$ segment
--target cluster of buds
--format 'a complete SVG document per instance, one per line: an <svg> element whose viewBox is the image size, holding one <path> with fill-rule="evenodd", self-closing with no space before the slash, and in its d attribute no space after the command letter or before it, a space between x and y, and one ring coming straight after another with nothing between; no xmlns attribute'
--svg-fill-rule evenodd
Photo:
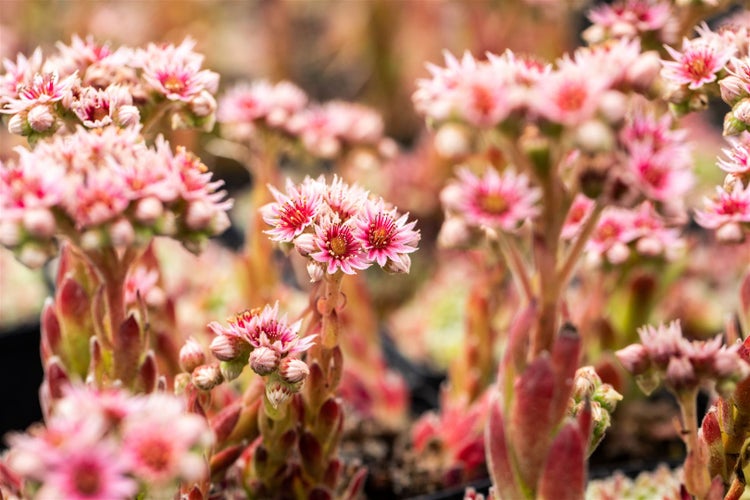
<svg viewBox="0 0 750 500"><path fill-rule="evenodd" d="M684 498L682 488L683 478L682 469L672 470L666 465L662 464L653 471L646 471L639 473L637 477L633 479L626 476L620 471L616 471L614 475L607 479L590 481L586 490L586 498L593 500L609 500L659 498L665 499Z"/></svg>
<svg viewBox="0 0 750 500"><path fill-rule="evenodd" d="M616 352L616 355L627 371L634 375L641 389L648 394L654 390L663 380L669 389L677 393L693 390L704 384L715 383L718 391L722 394L729 394L737 383L750 375L750 366L739 354L740 345L724 346L721 335L707 341L689 341L683 337L679 321L674 321L667 325L660 325L656 328L648 325L638 330L642 344L633 344Z"/></svg>
<svg viewBox="0 0 750 500"><path fill-rule="evenodd" d="M165 44L160 45L150 44L144 49L121 47L113 50L107 45L97 44L90 36L84 40L74 35L70 45L58 43L58 52L45 60L38 48L30 58L19 55L16 62L4 60L5 72L0 78L0 112L10 115L9 129L12 133L28 136L31 140L52 134L65 125L71 130L77 124L91 129L112 125L126 127L161 115L167 109L171 112L173 126L212 128L216 109L215 93L218 87L219 75L214 72L202 69L203 56L194 52L195 41L187 39L179 45Z"/></svg>
<svg viewBox="0 0 750 500"><path fill-rule="evenodd" d="M607 4L601 4L594 7L588 12L588 17L593 25L583 32L583 38L592 45L611 39L628 38L639 38L644 42L654 43L658 42L665 43L672 41L676 27L673 15L671 2L664 0L620 0Z"/></svg>
<svg viewBox="0 0 750 500"><path fill-rule="evenodd" d="M623 396L619 393L609 384L603 383L593 366L583 366L576 371L573 386L573 393L569 402L568 412L569 416L574 417L585 411L591 411L592 428L591 441L589 448L589 455L596 448L603 438L605 432L611 424L611 416L615 409L618 401L622 400Z"/></svg>
<svg viewBox="0 0 750 500"><path fill-rule="evenodd" d="M26 482L24 494L36 498L97 498L118 499L171 496L176 486L183 481L188 491L199 494L207 489L208 467L205 456L213 440L206 421L198 415L185 413L183 400L163 393L135 396L118 389L97 390L80 386L67 386L62 398L57 401L45 427L32 427L28 434L13 434L8 437L10 448L4 457L5 466Z"/></svg>
<svg viewBox="0 0 750 500"><path fill-rule="evenodd" d="M166 141L158 139L155 147L147 147L137 127L122 129L109 127L95 131L79 128L75 133L40 143L32 150L18 148L19 160L0 165L0 243L14 250L22 261L30 267L40 266L56 252L55 240L62 235L83 250L93 250L104 247L120 248L147 243L154 235L168 235L184 243L187 248L197 250L211 236L222 232L230 225L226 212L232 204L219 189L223 181L211 181L211 174L198 158L181 148L173 153Z"/></svg>
<svg viewBox="0 0 750 500"><path fill-rule="evenodd" d="M261 207L262 218L273 228L267 231L272 240L297 250L301 255L309 258L308 271L312 281L319 281L326 274L335 274L340 271L347 274L353 274L376 263L388 272L405 273L409 271L411 263L409 254L417 250L420 233L414 230L415 221L407 222L407 215L400 215L395 208L388 207L382 198L372 196L366 191L355 185L348 185L336 176L329 185L322 176L316 180L307 177L300 185L294 185L291 180L287 180L286 193L270 188L276 201Z"/></svg>
<svg viewBox="0 0 750 500"><path fill-rule="evenodd" d="M303 337L298 336L301 320L289 325L285 315L279 318L277 302L273 306L267 305L263 308L245 311L230 319L227 326L212 321L208 326L216 335L210 345L210 350L220 362L218 367L212 364L205 365L201 355L187 362L190 354L198 351L189 344L184 347L181 354L184 369L193 374L193 382L199 389L208 390L223 380L233 380L239 376L245 365L249 364L252 370L259 375L266 377L266 395L272 406L276 407L290 398L292 394L299 392L309 373L308 365L297 356L311 347L315 339L314 335ZM215 374L203 380L203 372Z"/></svg>
<svg viewBox="0 0 750 500"><path fill-rule="evenodd" d="M250 84L239 84L228 91L219 101L218 120L226 128L229 135L241 139L249 139L258 134L269 133L284 138L291 143L300 144L306 152L316 158L331 159L343 156L350 151L362 151L367 150L384 157L391 156L395 148L392 141L384 137L384 125L381 116L373 110L364 106L340 101L333 101L322 104L309 103L305 92L293 84L285 81L274 84L262 80Z"/></svg>

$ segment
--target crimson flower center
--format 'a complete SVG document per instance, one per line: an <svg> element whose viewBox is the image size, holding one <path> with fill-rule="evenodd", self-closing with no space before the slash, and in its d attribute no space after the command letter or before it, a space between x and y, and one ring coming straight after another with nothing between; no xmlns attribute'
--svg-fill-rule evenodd
<svg viewBox="0 0 750 500"><path fill-rule="evenodd" d="M163 84L166 89L171 92L178 93L185 89L185 84L183 80L175 75L170 75L164 80Z"/></svg>
<svg viewBox="0 0 750 500"><path fill-rule="evenodd" d="M171 449L168 443L161 439L156 438L146 442L140 447L139 452L140 458L149 469L159 472L166 470L170 464L171 452L170 454Z"/></svg>
<svg viewBox="0 0 750 500"><path fill-rule="evenodd" d="M101 485L100 477L97 468L88 463L82 463L76 471L74 479L75 490L85 496L92 496L99 492Z"/></svg>
<svg viewBox="0 0 750 500"><path fill-rule="evenodd" d="M706 76L708 68L707 62L704 58L700 57L696 57L687 62L687 69L691 76L695 78L700 78Z"/></svg>
<svg viewBox="0 0 750 500"><path fill-rule="evenodd" d="M282 207L281 219L290 227L301 227L308 219L308 218L299 207L300 206L290 201Z"/></svg>
<svg viewBox="0 0 750 500"><path fill-rule="evenodd" d="M579 84L570 83L564 86L561 90L557 98L557 103L560 108L565 111L572 111L579 110L583 105L587 96L587 93L585 87Z"/></svg>

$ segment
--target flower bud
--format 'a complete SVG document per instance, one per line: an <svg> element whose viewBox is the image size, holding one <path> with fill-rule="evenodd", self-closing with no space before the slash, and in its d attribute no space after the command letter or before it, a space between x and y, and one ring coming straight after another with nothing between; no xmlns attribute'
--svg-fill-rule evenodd
<svg viewBox="0 0 750 500"><path fill-rule="evenodd" d="M388 259L383 269L388 273L399 274L408 274L410 270L411 260L410 256L406 254L397 254L394 259Z"/></svg>
<svg viewBox="0 0 750 500"><path fill-rule="evenodd" d="M275 410L279 405L289 400L292 394L287 385L281 382L275 381L267 384L265 394L268 401Z"/></svg>
<svg viewBox="0 0 750 500"><path fill-rule="evenodd" d="M279 366L280 355L276 350L263 346L254 349L250 354L249 361L252 370L262 376L267 375L275 371Z"/></svg>
<svg viewBox="0 0 750 500"><path fill-rule="evenodd" d="M135 217L137 220L146 224L151 224L157 220L163 214L164 210L162 202L156 197L148 197L143 199L142 199L137 203L135 211Z"/></svg>
<svg viewBox="0 0 750 500"><path fill-rule="evenodd" d="M600 114L608 123L613 125L621 123L625 116L628 108L628 98L621 92L612 90L604 93L600 99L598 109Z"/></svg>
<svg viewBox="0 0 750 500"><path fill-rule="evenodd" d="M723 225L716 230L716 237L718 241L726 243L736 243L744 241L744 233L741 227L735 222L731 222Z"/></svg>
<svg viewBox="0 0 750 500"><path fill-rule="evenodd" d="M135 241L135 232L133 227L129 220L125 218L120 218L109 226L108 231L112 246L119 248L130 246Z"/></svg>
<svg viewBox="0 0 750 500"><path fill-rule="evenodd" d="M221 361L219 365L220 369L222 375L226 381L231 381L237 378L242 372L246 364L246 360L241 358L231 361Z"/></svg>
<svg viewBox="0 0 750 500"><path fill-rule="evenodd" d="M32 235L36 237L45 239L50 238L54 235L56 229L56 225L54 217L50 210L45 208L39 208L26 210L23 215L23 224L25 229Z"/></svg>
<svg viewBox="0 0 750 500"><path fill-rule="evenodd" d="M8 123L8 130L11 134L25 136L31 134L31 129L28 124L24 117L20 114L14 114L10 119Z"/></svg>
<svg viewBox="0 0 750 500"><path fill-rule="evenodd" d="M691 362L687 357L678 356L670 358L665 375L665 382L673 389L678 390L694 386L697 382L697 378Z"/></svg>
<svg viewBox="0 0 750 500"><path fill-rule="evenodd" d="M303 382L309 374L309 366L303 361L296 358L285 357L279 365L279 374L284 381L290 384L295 384Z"/></svg>
<svg viewBox="0 0 750 500"><path fill-rule="evenodd" d="M443 222L438 237L438 246L445 248L465 247L471 240L471 232L463 219L458 217L449 217Z"/></svg>
<svg viewBox="0 0 750 500"><path fill-rule="evenodd" d="M190 109L197 117L207 117L216 111L217 105L216 101L212 95L204 89L190 102Z"/></svg>
<svg viewBox="0 0 750 500"><path fill-rule="evenodd" d="M190 203L187 209L187 212L185 220L188 227L193 230L202 230L210 223L214 215L214 209L210 204L202 200L197 200Z"/></svg>
<svg viewBox="0 0 750 500"><path fill-rule="evenodd" d="M314 236L310 233L303 233L296 237L293 242L295 249L303 256L307 256L311 253L315 251Z"/></svg>
<svg viewBox="0 0 750 500"><path fill-rule="evenodd" d="M218 365L214 364L207 365L205 364L195 368L192 373L192 382L198 389L207 391L223 382L224 378Z"/></svg>
<svg viewBox="0 0 750 500"><path fill-rule="evenodd" d="M615 355L627 371L634 375L639 375L649 369L651 362L646 348L641 344L632 344L615 352Z"/></svg>
<svg viewBox="0 0 750 500"><path fill-rule="evenodd" d="M21 233L18 221L2 220L0 223L0 245L8 247L13 247L17 245L21 242Z"/></svg>
<svg viewBox="0 0 750 500"><path fill-rule="evenodd" d="M743 82L738 76L731 75L719 81L719 85L722 99L731 106L733 106L743 98L748 96Z"/></svg>
<svg viewBox="0 0 750 500"><path fill-rule="evenodd" d="M599 120L589 120L578 127L576 131L574 139L576 144L581 148L583 152L590 153L595 153L611 151L614 146L615 140L613 135L611 129Z"/></svg>
<svg viewBox="0 0 750 500"><path fill-rule="evenodd" d="M739 101L732 109L732 114L736 119L745 124L750 124L750 98L746 98Z"/></svg>
<svg viewBox="0 0 750 500"><path fill-rule="evenodd" d="M119 126L126 127L130 127L135 125L140 122L140 115L139 111L137 107L132 105L122 105L117 111L116 118L116 122Z"/></svg>
<svg viewBox="0 0 750 500"><path fill-rule="evenodd" d="M27 121L32 130L39 132L43 132L49 130L55 122L55 118L47 105L37 105L28 110Z"/></svg>
<svg viewBox="0 0 750 500"><path fill-rule="evenodd" d="M50 252L40 245L32 242L29 242L23 245L17 257L19 261L28 267L34 269L42 267L47 261L51 257Z"/></svg>
<svg viewBox="0 0 750 500"><path fill-rule="evenodd" d="M205 363L206 357L202 346L192 338L189 338L179 351L179 365L184 372L191 373L199 366Z"/></svg>
<svg viewBox="0 0 750 500"><path fill-rule="evenodd" d="M216 358L222 361L232 361L248 353L250 346L245 340L237 336L229 335L217 335L212 341L209 348Z"/></svg>
<svg viewBox="0 0 750 500"><path fill-rule="evenodd" d="M641 54L631 66L626 71L626 81L637 90L644 91L648 90L652 85L661 71L662 65L658 52L654 51L648 51Z"/></svg>
<svg viewBox="0 0 750 500"><path fill-rule="evenodd" d="M723 136L731 136L739 134L748 128L747 127L746 124L736 118L733 114L733 112L728 112L725 116L723 123Z"/></svg>
<svg viewBox="0 0 750 500"><path fill-rule="evenodd" d="M307 264L307 271L310 278L310 282L314 283L318 282L323 279L325 272L323 267L318 263L314 261L309 261Z"/></svg>
<svg viewBox="0 0 750 500"><path fill-rule="evenodd" d="M102 247L104 243L104 239L100 231L96 229L91 229L83 232L80 236L79 242L82 249L87 250L94 250L98 249Z"/></svg>
<svg viewBox="0 0 750 500"><path fill-rule="evenodd" d="M470 134L467 127L453 123L446 123L439 128L435 135L434 140L435 149L439 155L445 158L452 159L458 158L470 153Z"/></svg>

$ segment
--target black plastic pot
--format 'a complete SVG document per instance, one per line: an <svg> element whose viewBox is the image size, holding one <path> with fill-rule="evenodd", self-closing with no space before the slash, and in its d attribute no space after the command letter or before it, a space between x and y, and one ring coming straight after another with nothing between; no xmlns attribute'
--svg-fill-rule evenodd
<svg viewBox="0 0 750 500"><path fill-rule="evenodd" d="M41 420L42 416L38 397L43 375L39 352L40 338L40 329L39 324L21 324L5 330L0 330L0 436L5 435L8 431L17 430L24 430L31 424ZM0 450L6 446L5 440L0 439Z"/></svg>

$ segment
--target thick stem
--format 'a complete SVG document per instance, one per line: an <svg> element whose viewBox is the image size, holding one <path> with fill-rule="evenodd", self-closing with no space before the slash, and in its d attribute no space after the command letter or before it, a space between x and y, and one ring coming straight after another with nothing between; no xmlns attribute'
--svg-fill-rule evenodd
<svg viewBox="0 0 750 500"><path fill-rule="evenodd" d="M531 279L526 265L515 243L512 239L506 237L502 234L498 234L499 248L503 255L519 288L527 302L532 302L534 295Z"/></svg>
<svg viewBox="0 0 750 500"><path fill-rule="evenodd" d="M681 390L677 392L677 397L681 411L683 428L681 432L682 438L685 443L687 451L684 465L685 485L689 493L699 499L705 498L709 490L711 481L707 471L707 459L701 451L698 435L697 406L697 388Z"/></svg>
<svg viewBox="0 0 750 500"><path fill-rule="evenodd" d="M561 288L565 287L572 274L579 259L591 235L596 227L604 208L604 204L597 201L594 206L592 211L588 218L584 223L578 237L569 251L557 275Z"/></svg>

